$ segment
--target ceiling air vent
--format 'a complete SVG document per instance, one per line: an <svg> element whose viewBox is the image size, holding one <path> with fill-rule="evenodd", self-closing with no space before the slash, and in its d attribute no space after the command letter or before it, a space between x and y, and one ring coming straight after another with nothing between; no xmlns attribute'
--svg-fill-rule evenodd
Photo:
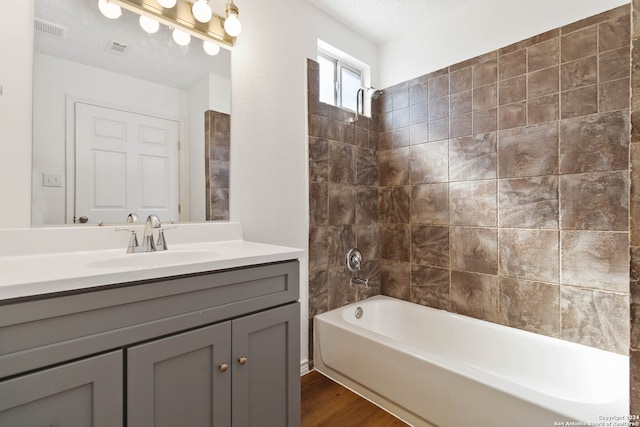
<svg viewBox="0 0 640 427"><path fill-rule="evenodd" d="M35 18L35 23L34 28L36 33L44 34L58 39L66 39L68 30L68 28L62 26L39 18Z"/></svg>
<svg viewBox="0 0 640 427"><path fill-rule="evenodd" d="M111 41L107 47L107 51L120 55L125 55L128 51L128 46L119 42Z"/></svg>

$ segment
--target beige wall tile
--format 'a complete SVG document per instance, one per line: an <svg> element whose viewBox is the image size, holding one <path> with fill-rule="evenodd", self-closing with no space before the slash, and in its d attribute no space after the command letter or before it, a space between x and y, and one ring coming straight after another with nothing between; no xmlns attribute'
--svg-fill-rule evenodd
<svg viewBox="0 0 640 427"><path fill-rule="evenodd" d="M499 272L501 276L553 283L559 283L559 238L558 231L546 230L501 229L499 233Z"/></svg>
<svg viewBox="0 0 640 427"><path fill-rule="evenodd" d="M561 244L562 258L561 262L562 284L569 284L582 287L628 294L629 290L629 236L627 232L601 232L579 231L562 231L561 236Z"/></svg>
<svg viewBox="0 0 640 427"><path fill-rule="evenodd" d="M544 176L518 179L503 179L498 181L499 203L499 226L511 228L544 228L557 229L559 222L558 176Z"/></svg>
<svg viewBox="0 0 640 427"><path fill-rule="evenodd" d="M485 228L451 227L451 269L457 271L482 273L496 275L498 272L498 234L497 229Z"/></svg>
<svg viewBox="0 0 640 427"><path fill-rule="evenodd" d="M627 170L617 172L607 172L560 176L560 190L561 224L562 229L613 231L628 231L629 182Z"/></svg>
<svg viewBox="0 0 640 427"><path fill-rule="evenodd" d="M418 224L411 224L411 262L415 264L444 268L450 268L450 259L449 248L450 242L449 231L449 227L439 226L433 226Z"/></svg>
<svg viewBox="0 0 640 427"><path fill-rule="evenodd" d="M500 131L498 135L499 178L509 178L555 174L558 170L558 135L557 122L548 123Z"/></svg>
<svg viewBox="0 0 640 427"><path fill-rule="evenodd" d="M453 271L451 271L451 311L468 316L497 323L504 323L504 319L501 315L499 308L500 302L500 293L498 276L490 275Z"/></svg>
<svg viewBox="0 0 640 427"><path fill-rule="evenodd" d="M629 326L629 296L593 290L562 286L561 291L562 337L563 339L623 354L628 354L630 337Z"/></svg>
<svg viewBox="0 0 640 427"><path fill-rule="evenodd" d="M558 338L561 334L560 327L560 285L513 278L501 277L500 282L500 306L506 325L517 328Z"/></svg>
<svg viewBox="0 0 640 427"><path fill-rule="evenodd" d="M413 264L411 268L411 283L413 295L412 302L431 307L448 310L450 309L450 299L449 270L418 265Z"/></svg>
<svg viewBox="0 0 640 427"><path fill-rule="evenodd" d="M625 170L629 169L629 118L628 111L616 111L618 112L596 114L584 117L568 119L560 121L559 129L560 153L560 174L571 174L591 172Z"/></svg>

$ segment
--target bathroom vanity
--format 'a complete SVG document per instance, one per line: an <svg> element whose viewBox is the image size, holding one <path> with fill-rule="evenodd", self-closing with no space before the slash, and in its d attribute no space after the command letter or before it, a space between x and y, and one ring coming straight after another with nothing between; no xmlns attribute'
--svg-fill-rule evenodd
<svg viewBox="0 0 640 427"><path fill-rule="evenodd" d="M110 271L84 277L88 286L81 286L82 276L69 278L76 288L70 289L58 277L58 291L30 294L28 282L24 287L28 295L13 296L19 286L6 285L11 298L0 299L0 426L125 426L297 426L300 422L300 327L298 250L236 240L195 243L199 251L193 252L193 244L177 245L176 253L198 254L195 262L189 262L189 254L166 259L169 265L154 266L147 259L123 258L120 254L103 257L101 267ZM214 255L206 260L207 247ZM41 282L33 289L42 289L46 282Z"/></svg>

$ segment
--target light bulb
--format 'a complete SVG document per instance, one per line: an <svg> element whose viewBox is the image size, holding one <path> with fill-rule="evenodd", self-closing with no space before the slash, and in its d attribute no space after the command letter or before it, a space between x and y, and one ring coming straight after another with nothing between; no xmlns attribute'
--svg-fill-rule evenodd
<svg viewBox="0 0 640 427"><path fill-rule="evenodd" d="M177 0L157 0L160 5L164 8L173 8L176 4Z"/></svg>
<svg viewBox="0 0 640 427"><path fill-rule="evenodd" d="M143 30L148 33L151 34L155 33L159 30L159 26L160 26L159 22L150 18L146 16L141 15L139 19L139 23Z"/></svg>
<svg viewBox="0 0 640 427"><path fill-rule="evenodd" d="M106 0L99 0L98 6L101 13L106 17L110 19L115 19L119 18L122 14L121 7Z"/></svg>
<svg viewBox="0 0 640 427"><path fill-rule="evenodd" d="M218 54L220 50L220 46L214 43L208 41L204 41L203 44L203 48L205 52L209 55L213 56Z"/></svg>
<svg viewBox="0 0 640 427"><path fill-rule="evenodd" d="M186 46L190 43L191 35L183 31L176 29L174 29L172 35L173 39L178 45L182 46Z"/></svg>
<svg viewBox="0 0 640 427"><path fill-rule="evenodd" d="M212 11L208 4L207 0L197 0L192 7L192 13L196 20L203 23L206 23L210 21L212 17Z"/></svg>
<svg viewBox="0 0 640 427"><path fill-rule="evenodd" d="M233 37L235 37L239 35L242 29L241 24L236 14L230 13L224 22L224 28L227 34Z"/></svg>

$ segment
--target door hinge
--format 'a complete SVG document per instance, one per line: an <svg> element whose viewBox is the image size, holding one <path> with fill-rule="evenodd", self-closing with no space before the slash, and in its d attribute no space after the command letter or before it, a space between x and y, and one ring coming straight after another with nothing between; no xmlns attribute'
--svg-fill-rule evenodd
<svg viewBox="0 0 640 427"><path fill-rule="evenodd" d="M181 211L181 204L178 204L178 212L180 215Z"/></svg>
<svg viewBox="0 0 640 427"><path fill-rule="evenodd" d="M177 143L178 150L181 150L181 142L179 139Z"/></svg>

